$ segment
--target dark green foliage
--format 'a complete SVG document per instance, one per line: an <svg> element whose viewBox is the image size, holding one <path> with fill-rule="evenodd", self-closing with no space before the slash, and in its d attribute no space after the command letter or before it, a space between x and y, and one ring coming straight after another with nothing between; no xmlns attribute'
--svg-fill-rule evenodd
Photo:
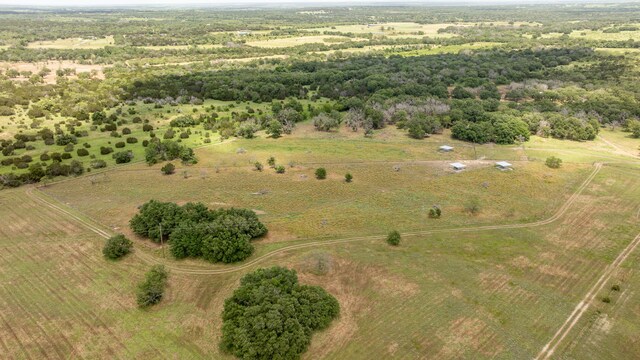
<svg viewBox="0 0 640 360"><path fill-rule="evenodd" d="M114 260L122 257L128 254L132 250L133 243L122 234L117 235L113 236L107 240L103 249L103 254L106 258Z"/></svg>
<svg viewBox="0 0 640 360"><path fill-rule="evenodd" d="M118 148L124 148L126 146L125 142L120 142L122 141L115 143L115 147Z"/></svg>
<svg viewBox="0 0 640 360"><path fill-rule="evenodd" d="M122 131L122 135L127 135L131 134L131 130L128 128L123 128Z"/></svg>
<svg viewBox="0 0 640 360"><path fill-rule="evenodd" d="M161 168L161 172L166 175L169 175L174 174L175 170L175 166L171 163L168 163Z"/></svg>
<svg viewBox="0 0 640 360"><path fill-rule="evenodd" d="M253 248L249 240L265 235L267 231L266 227L259 221L255 213L249 210L233 208L229 209L220 209L212 211L208 210L196 217L188 216L172 231L170 238L171 252L176 258L193 257L203 257L206 261L230 263L243 260L252 254Z"/></svg>
<svg viewBox="0 0 640 360"><path fill-rule="evenodd" d="M315 177L320 180L326 179L327 173L326 169L324 168L317 168L315 171Z"/></svg>
<svg viewBox="0 0 640 360"><path fill-rule="evenodd" d="M430 218L434 218L436 219L441 217L441 210L439 206L433 206L429 211L429 216Z"/></svg>
<svg viewBox="0 0 640 360"><path fill-rule="evenodd" d="M74 135L68 134L61 134L63 135L58 135L56 138L56 145L63 146L70 144L75 144L77 143L77 139Z"/></svg>
<svg viewBox="0 0 640 360"><path fill-rule="evenodd" d="M138 142L138 139L134 137L130 137L126 138L126 143L130 144L134 144Z"/></svg>
<svg viewBox="0 0 640 360"><path fill-rule="evenodd" d="M346 175L345 173L345 182L349 183L352 182L353 178L353 177L351 173L347 173Z"/></svg>
<svg viewBox="0 0 640 360"><path fill-rule="evenodd" d="M275 165L275 169L274 167L276 173L281 174L285 173L285 167L282 165L277 165L276 167Z"/></svg>
<svg viewBox="0 0 640 360"><path fill-rule="evenodd" d="M561 167L562 163L562 161L561 159L554 156L550 156L552 157L547 158L545 162L546 166L550 168L556 169Z"/></svg>
<svg viewBox="0 0 640 360"><path fill-rule="evenodd" d="M393 246L398 246L400 243L401 237L400 233L396 230L390 232L386 239L387 243Z"/></svg>
<svg viewBox="0 0 640 360"><path fill-rule="evenodd" d="M180 127L178 128L194 126L198 124L198 121L193 118L193 117L186 115L181 115L170 121L170 126L173 127Z"/></svg>
<svg viewBox="0 0 640 360"><path fill-rule="evenodd" d="M267 161L268 165L273 168L274 166L275 168L276 161L274 157L269 157Z"/></svg>
<svg viewBox="0 0 640 360"><path fill-rule="evenodd" d="M238 233L246 234L250 239L262 236L267 233L267 229L259 220L257 216L253 211L242 209L226 209L210 210L201 203L187 203L181 207L173 203L151 200L140 207L139 213L130 220L130 228L138 235L150 238L156 242L160 242L160 228L162 228L162 235L165 240L180 226L182 233L194 231L192 224L200 224L208 226L212 223L218 221L236 229ZM183 242L188 237L181 235L175 244L171 235L172 248L184 247ZM188 245L199 249L203 246L199 243L195 245ZM175 254L186 253L181 250L176 250ZM227 218L232 219L227 222Z"/></svg>
<svg viewBox="0 0 640 360"><path fill-rule="evenodd" d="M122 151L113 154L113 158L115 159L116 164L118 164L129 163L133 157L133 153L129 151Z"/></svg>
<svg viewBox="0 0 640 360"><path fill-rule="evenodd" d="M222 317L223 321L221 347L239 358L250 359L297 359L306 351L314 331L326 328L339 313L339 304L336 299L320 287L303 285L299 285L295 271L279 267L260 269L246 275L241 280L241 285L225 303Z"/></svg>
<svg viewBox="0 0 640 360"><path fill-rule="evenodd" d="M147 273L144 281L138 285L136 296L138 306L144 308L159 303L163 296L167 281L168 273L163 265L154 265L148 273Z"/></svg>
<svg viewBox="0 0 640 360"><path fill-rule="evenodd" d="M153 126L149 124L144 124L142 128L142 129L144 132L148 132L153 130Z"/></svg>
<svg viewBox="0 0 640 360"><path fill-rule="evenodd" d="M640 121L638 120L629 120L627 123L627 128L629 132L631 132L632 137L636 138L640 138Z"/></svg>
<svg viewBox="0 0 640 360"><path fill-rule="evenodd" d="M474 98L474 95L462 87L461 86L457 86L453 89L452 93L452 97L455 99L461 99Z"/></svg>
<svg viewBox="0 0 640 360"><path fill-rule="evenodd" d="M179 159L186 164L195 164L197 161L194 153L192 149L171 140L166 140L161 142L157 141L151 141L145 150L145 159L147 164L152 165L158 162Z"/></svg>
<svg viewBox="0 0 640 360"><path fill-rule="evenodd" d="M257 160L254 164L254 166L255 170L260 171L264 170L263 169L263 164L258 161Z"/></svg>
<svg viewBox="0 0 640 360"><path fill-rule="evenodd" d="M102 155L106 155L112 153L114 151L113 148L109 147L101 147L100 150L100 154Z"/></svg>
<svg viewBox="0 0 640 360"><path fill-rule="evenodd" d="M65 153L61 154L61 159L66 160L73 158L71 157L73 156L69 153Z"/></svg>
<svg viewBox="0 0 640 360"><path fill-rule="evenodd" d="M80 157L88 156L89 154L88 150L87 150L83 148L82 149L78 149L77 151L77 155Z"/></svg>
<svg viewBox="0 0 640 360"><path fill-rule="evenodd" d="M283 131L283 127L281 123L278 120L274 119L269 122L266 127L266 132L273 138L279 138L281 135Z"/></svg>

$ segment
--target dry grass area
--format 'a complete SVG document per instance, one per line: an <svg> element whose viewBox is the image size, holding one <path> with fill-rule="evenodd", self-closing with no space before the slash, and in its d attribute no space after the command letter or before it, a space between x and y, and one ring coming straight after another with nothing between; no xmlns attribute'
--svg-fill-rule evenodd
<svg viewBox="0 0 640 360"><path fill-rule="evenodd" d="M266 40L252 41L248 41L246 45L257 47L272 48L284 48L313 43L319 43L328 45L342 42L351 41L351 39L346 37L321 35L323 36L305 36L285 38L279 38Z"/></svg>
<svg viewBox="0 0 640 360"><path fill-rule="evenodd" d="M56 70L63 69L74 69L76 74L67 76L68 78L72 79L77 78L77 74L82 73L94 73L95 78L104 79L104 69L110 66L108 65L86 64L81 64L71 61L61 61L49 60L51 61L37 62L0 62L0 67L4 72L8 69L14 69L21 72L24 71L29 71L35 74L46 68L52 70L49 74L43 77L44 83L52 84L56 82ZM28 80L28 77L19 77L14 80L23 81Z"/></svg>
<svg viewBox="0 0 640 360"><path fill-rule="evenodd" d="M113 46L115 42L113 35L103 38L91 38L87 39L81 38L72 38L60 39L49 41L38 41L30 43L26 46L29 48L40 49L96 49L103 48L107 46Z"/></svg>

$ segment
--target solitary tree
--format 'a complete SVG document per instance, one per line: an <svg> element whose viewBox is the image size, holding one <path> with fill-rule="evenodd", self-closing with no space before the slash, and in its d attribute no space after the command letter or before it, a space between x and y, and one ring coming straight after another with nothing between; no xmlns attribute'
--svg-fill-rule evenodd
<svg viewBox="0 0 640 360"><path fill-rule="evenodd" d="M325 179L326 179L326 177L327 173L325 168L318 168L317 170L316 168L315 174L316 178L320 180Z"/></svg>
<svg viewBox="0 0 640 360"><path fill-rule="evenodd" d="M122 257L128 254L131 250L133 243L122 234L118 234L108 239L103 249L103 254L106 258L114 260Z"/></svg>
<svg viewBox="0 0 640 360"><path fill-rule="evenodd" d="M254 166L255 170L260 171L264 170L263 169L263 164L258 161L257 160L254 164Z"/></svg>
<svg viewBox="0 0 640 360"><path fill-rule="evenodd" d="M346 173L348 174L345 174L345 182L349 183L352 182L353 177L350 173Z"/></svg>
<svg viewBox="0 0 640 360"><path fill-rule="evenodd" d="M175 167L172 163L168 163L161 168L162 173L166 175L170 175L174 173L175 171Z"/></svg>
<svg viewBox="0 0 640 360"><path fill-rule="evenodd" d="M550 168L556 169L561 167L562 161L561 159L554 156L550 156L552 157L547 158L545 162L546 166L547 166Z"/></svg>
<svg viewBox="0 0 640 360"><path fill-rule="evenodd" d="M391 232L390 232L387 238L387 243L393 246L398 246L400 242L401 238L401 237L400 233L396 230L395 230Z"/></svg>

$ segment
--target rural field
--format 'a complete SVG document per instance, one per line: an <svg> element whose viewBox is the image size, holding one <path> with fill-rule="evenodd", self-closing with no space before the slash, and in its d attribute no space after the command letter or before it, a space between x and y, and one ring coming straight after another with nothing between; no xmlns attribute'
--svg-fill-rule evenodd
<svg viewBox="0 0 640 360"><path fill-rule="evenodd" d="M635 3L606 5L398 6L391 3L381 6L281 6L109 8L0 7L0 238L0 359L640 359L640 66L638 33L640 6Z"/></svg>

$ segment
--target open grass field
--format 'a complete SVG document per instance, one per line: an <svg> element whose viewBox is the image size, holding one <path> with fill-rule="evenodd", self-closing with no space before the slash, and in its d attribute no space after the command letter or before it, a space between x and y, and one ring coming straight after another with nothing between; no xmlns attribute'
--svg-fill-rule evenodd
<svg viewBox="0 0 640 360"><path fill-rule="evenodd" d="M506 22L480 23L461 22L451 23L421 24L412 22L388 22L386 23L378 23L351 25L341 25L329 27L313 28L305 29L309 31L327 32L331 33L338 32L346 34L367 34L400 38L407 37L438 37L445 38L457 36L455 34L445 33L439 33L438 30L443 29L449 26L490 26L490 24L497 26L503 26L510 25ZM520 22L515 22L512 26L519 26L530 25L530 23Z"/></svg>
<svg viewBox="0 0 640 360"><path fill-rule="evenodd" d="M615 358L640 351L633 345L638 332L635 309L640 297L633 286L639 282L636 250L631 246L624 262L614 262L640 231L640 166L630 152L640 144L620 131L603 130L594 142L571 142L535 137L523 146L470 145L451 139L448 133L417 141L391 126L376 132L371 139L345 129L323 134L304 122L291 134L275 141L259 133L256 139L218 142L197 149L198 165L180 168L174 176L162 176L158 167L135 164L34 189L24 188L0 192L1 203L18 205L0 207L0 215L8 224L0 234L1 343L4 353L16 358L87 358L107 356L125 358L227 358L219 349L221 308L243 274L260 266L283 265L297 269L302 283L322 285L340 301L341 315L329 328L315 335L305 359L367 358L383 355L390 358L545 358L545 344L563 358ZM212 265L200 260L172 261L159 246L134 237L136 251L121 262L104 261L100 251L106 234L129 231L127 223L138 205L152 198L175 202L200 201L213 208L232 206L254 208L270 230L268 237L255 241L256 253L240 265ZM150 264L161 261L171 269L168 293L160 305L150 310L139 310L134 303L134 288ZM254 171L251 164L273 156L288 168L284 174ZM392 227L405 234L400 248L390 249L382 239ZM566 160L558 171L544 167L543 160L551 154ZM503 173L492 166L494 160L510 160L516 168ZM428 208L437 204L443 208L443 218L436 220L427 217ZM470 166L462 173L452 173L447 164L455 160ZM312 171L319 166L328 168L328 180L315 180ZM320 258L329 263L329 271L321 276L315 269ZM137 104L137 115L145 117L158 110ZM577 317L569 317L579 303L589 304ZM472 199L480 209L475 215L465 210ZM441 144L454 145L453 153L438 153ZM342 180L346 171L355 175L350 185ZM206 102L204 106L226 107L231 104ZM607 276L599 283L595 281L608 268ZM601 168L593 162L612 162ZM559 330L563 340L553 340ZM561 326L570 319L571 328Z"/></svg>
<svg viewBox="0 0 640 360"><path fill-rule="evenodd" d="M346 37L321 35L323 36L304 36L284 38L268 39L269 40L250 41L246 42L246 45L257 47L274 48L284 48L313 43L319 43L328 45L342 42L351 41L351 39Z"/></svg>
<svg viewBox="0 0 640 360"><path fill-rule="evenodd" d="M103 48L107 46L111 46L115 44L113 36L109 36L104 38L92 38L88 39L78 38L72 38L60 39L49 41L40 41L29 43L26 47L37 49L92 49Z"/></svg>
<svg viewBox="0 0 640 360"><path fill-rule="evenodd" d="M298 269L302 283L322 285L341 302L341 316L330 328L316 335L305 358L363 358L383 354L390 357L411 358L426 356L449 359L471 356L475 358L533 358L552 336L599 274L640 230L636 217L640 184L637 177L638 165L609 165L600 170L557 220L542 226L467 232L453 231L427 235L406 236L400 249L391 249L379 239L365 239L329 246L318 245L280 253L251 266L285 265ZM149 255L161 261L160 254L137 244L136 253L120 263L109 263L99 257L100 236L90 233L78 222L39 203L39 195L21 202L21 206L3 210L3 218L12 219L15 225L2 234L3 260L7 265L2 273L7 308L23 312L25 317L5 317L3 345L12 355L37 357L40 351L58 351L62 357L103 353L126 357L162 357L172 353L194 358L223 357L215 345L220 335L219 315L223 299L229 295L244 270L218 275L198 275L176 271L172 273L168 297L159 307L150 311L138 311L132 302L132 278L140 277ZM573 358L574 351L590 351L570 345L579 337L590 337L589 346L598 348L600 341L618 342L635 337L638 324L618 320L622 300L637 297L632 285L637 279L635 262L630 261L610 279L606 285L619 284L622 290L608 305L599 300L608 292L599 293L591 308L556 352ZM20 308L19 296L49 298L36 290L48 285L58 296L38 304L38 311ZM72 334L95 327L100 342L77 340ZM330 271L324 275L314 275L313 266L319 257L330 260ZM1 193L5 202L25 198L24 189ZM67 330L54 339L40 334L57 327ZM18 220L28 216L40 219L34 227ZM19 274L30 281L28 286L10 281ZM59 199L75 208L73 196ZM97 220L108 225L109 214L102 214ZM92 317L83 312L88 309L102 309ZM178 269L196 265L169 262ZM83 262L68 264L69 256L80 258ZM43 237L46 232L48 240L35 243L30 239ZM564 198L577 189L577 184L567 189ZM27 331L10 335L13 329L31 329ZM50 195L61 184L44 190ZM199 263L198 269L215 268ZM618 336L608 335L613 328Z"/></svg>

